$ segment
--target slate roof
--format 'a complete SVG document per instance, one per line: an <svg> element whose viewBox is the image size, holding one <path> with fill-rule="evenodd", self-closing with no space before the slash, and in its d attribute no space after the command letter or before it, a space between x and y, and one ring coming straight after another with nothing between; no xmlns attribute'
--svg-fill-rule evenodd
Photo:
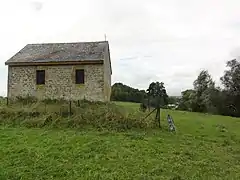
<svg viewBox="0 0 240 180"><path fill-rule="evenodd" d="M109 46L108 41L99 41L95 42L86 42L64 43L53 43L33 44L29 44L27 45L12 57L4 63L7 65L8 64L14 63L19 63L23 62L23 63L52 62L65 62L72 61L70 62L77 61L86 61L103 60L104 58L105 53L109 53Z"/></svg>

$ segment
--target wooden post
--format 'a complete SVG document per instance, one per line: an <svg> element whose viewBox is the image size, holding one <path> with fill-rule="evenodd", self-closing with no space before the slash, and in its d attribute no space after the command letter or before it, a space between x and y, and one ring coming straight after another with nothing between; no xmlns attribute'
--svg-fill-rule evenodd
<svg viewBox="0 0 240 180"><path fill-rule="evenodd" d="M77 103L78 107L80 107L80 100L78 100Z"/></svg>
<svg viewBox="0 0 240 180"><path fill-rule="evenodd" d="M161 98L159 97L157 97L157 107L156 120L157 120L159 124L159 128L161 128L160 121L160 105L161 101L160 103Z"/></svg>
<svg viewBox="0 0 240 180"><path fill-rule="evenodd" d="M47 110L46 103L46 102L44 103L45 107L45 114Z"/></svg>
<svg viewBox="0 0 240 180"><path fill-rule="evenodd" d="M160 109L159 107L157 111L158 115L157 119L159 123L159 128L161 128L160 121Z"/></svg>
<svg viewBox="0 0 240 180"><path fill-rule="evenodd" d="M156 122L157 121L158 115L158 108L156 108L157 111L155 117Z"/></svg>
<svg viewBox="0 0 240 180"><path fill-rule="evenodd" d="M60 106L60 113L59 111L61 117L62 115L63 117L62 110L62 106Z"/></svg>
<svg viewBox="0 0 240 180"><path fill-rule="evenodd" d="M69 116L73 115L72 114L72 103L70 99L69 104Z"/></svg>
<svg viewBox="0 0 240 180"><path fill-rule="evenodd" d="M147 104L148 108L148 111L150 111L150 96L148 96L148 106Z"/></svg>

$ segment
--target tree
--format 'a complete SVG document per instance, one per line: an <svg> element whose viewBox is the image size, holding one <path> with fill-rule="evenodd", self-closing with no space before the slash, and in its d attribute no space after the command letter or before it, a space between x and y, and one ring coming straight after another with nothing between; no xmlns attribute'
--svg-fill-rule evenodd
<svg viewBox="0 0 240 180"><path fill-rule="evenodd" d="M161 127L160 124L160 108L167 104L167 102L168 96L163 82L152 82L149 86L149 88L147 90L148 97L151 98L151 97L155 100L154 102L154 106L157 111L155 119L159 122L159 127Z"/></svg>
<svg viewBox="0 0 240 180"><path fill-rule="evenodd" d="M221 112L222 107L220 106L221 102L220 101L222 93L221 89L215 87L215 84L207 70L202 70L204 71L201 71L197 78L194 82L193 85L194 85L194 89L192 90L190 89L182 92L182 97L179 105L179 109L181 110L185 110L197 112L206 112L214 114L219 114L217 113Z"/></svg>
<svg viewBox="0 0 240 180"><path fill-rule="evenodd" d="M197 103L196 102L196 94L195 90L189 89L187 90L186 90L182 92L181 91L182 96L180 100L180 102L178 108L179 110L183 110L192 111L195 109Z"/></svg>
<svg viewBox="0 0 240 180"><path fill-rule="evenodd" d="M197 78L193 83L194 87L196 99L196 103L197 101L196 107L193 108L193 111L202 112L207 112L208 107L211 103L210 97L211 95L211 89L213 89L215 88L215 84L212 79L210 75L207 70L202 70L204 71L201 71Z"/></svg>
<svg viewBox="0 0 240 180"><path fill-rule="evenodd" d="M227 61L226 65L229 69L225 71L223 77L220 78L221 81L224 86L224 91L225 99L226 101L224 102L228 113L229 115L234 116L240 117L240 62L235 59L232 60L228 61Z"/></svg>
<svg viewBox="0 0 240 180"><path fill-rule="evenodd" d="M227 61L226 65L228 69L224 73L223 77L219 78L224 86L224 88L215 87L215 84L207 70L202 70L193 84L195 89L183 91L179 106L178 108L182 110L190 110L200 112L205 112L213 114L229 115L231 116L240 117L240 62L235 59L233 60Z"/></svg>

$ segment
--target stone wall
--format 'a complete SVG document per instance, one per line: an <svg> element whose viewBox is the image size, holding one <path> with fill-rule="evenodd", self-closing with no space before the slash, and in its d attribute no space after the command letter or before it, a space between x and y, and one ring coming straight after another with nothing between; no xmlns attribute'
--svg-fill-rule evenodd
<svg viewBox="0 0 240 180"><path fill-rule="evenodd" d="M107 51L109 50L105 49L106 52L104 53L108 55L105 57L104 64L104 93L105 99L106 101L110 101L111 91L111 69L109 53Z"/></svg>
<svg viewBox="0 0 240 180"><path fill-rule="evenodd" d="M33 96L39 99L58 99L62 98L68 100L79 100L84 98L91 101L105 101L106 99L104 93L104 66L100 64L92 65L80 65L74 66L70 65L54 66L25 66L13 67L9 66L8 93L9 99L13 99L17 96L25 97L28 96ZM85 73L85 81L84 85L75 84L75 69L84 69ZM36 85L36 70L45 70L45 85Z"/></svg>

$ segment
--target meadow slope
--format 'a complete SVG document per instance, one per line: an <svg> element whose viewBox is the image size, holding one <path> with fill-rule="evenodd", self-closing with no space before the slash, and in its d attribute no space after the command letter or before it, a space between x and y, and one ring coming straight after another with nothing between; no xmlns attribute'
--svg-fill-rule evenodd
<svg viewBox="0 0 240 180"><path fill-rule="evenodd" d="M33 128L0 126L0 180L11 179L94 179L164 179L162 180L173 179L177 180L184 179L190 179L194 180L199 179L240 179L240 119L229 117L217 116L195 113L165 110L161 112L162 122L163 129L145 130L135 130L120 132L106 130L102 131L98 131L94 129L73 129ZM170 113L173 117L177 128L177 133L174 134L167 131L166 113ZM128 103L116 103L129 111L133 111L140 107L138 104Z"/></svg>

